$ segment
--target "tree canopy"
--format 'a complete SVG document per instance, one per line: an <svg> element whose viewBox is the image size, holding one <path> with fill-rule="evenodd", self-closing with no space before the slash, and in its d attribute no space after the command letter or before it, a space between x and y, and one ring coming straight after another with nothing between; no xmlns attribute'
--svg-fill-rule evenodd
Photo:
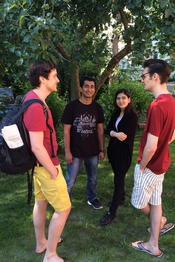
<svg viewBox="0 0 175 262"><path fill-rule="evenodd" d="M90 0L86 1L82 0L40 0L36 1L32 0L3 0L0 4L0 32L1 36L0 45L0 57L1 85L13 86L18 94L26 87L27 77L27 71L30 63L35 60L41 58L53 60L58 67L61 81L67 84L67 88L70 93L71 98L77 97L79 93L79 75L87 74L91 71L97 79L97 92L109 77L120 60L129 55L135 63L142 63L145 58L152 57L156 57L160 54L165 54L170 55L173 59L175 52L175 2L172 0ZM116 54L112 55L110 43L111 37L111 27L118 36L121 46Z"/></svg>

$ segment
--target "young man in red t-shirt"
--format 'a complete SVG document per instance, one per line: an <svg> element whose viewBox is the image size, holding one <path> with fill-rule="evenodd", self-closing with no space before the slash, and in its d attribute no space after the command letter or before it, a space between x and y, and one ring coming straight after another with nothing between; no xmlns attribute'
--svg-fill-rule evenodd
<svg viewBox="0 0 175 262"><path fill-rule="evenodd" d="M150 218L150 227L148 230L150 234L150 238L147 242L139 241L132 243L132 247L140 251L145 252L157 257L161 257L163 254L158 245L159 235L167 232L175 226L172 223L166 224L167 219L162 214L162 206L161 202L162 186L165 172L166 172L171 162L168 144L175 139L175 100L169 92L167 88L167 83L170 73L169 65L165 61L158 59L150 59L144 62L144 71L142 77L142 81L145 91L149 91L154 95L155 99L148 108L146 125L139 147L139 153L138 164L136 164L134 176L134 186L132 194L132 205L142 211Z"/></svg>
<svg viewBox="0 0 175 262"><path fill-rule="evenodd" d="M59 82L55 66L52 62L42 61L37 61L30 65L29 74L29 79L33 88L26 96L25 100L36 98L42 100L45 104L47 108L49 119L48 117L48 122L53 129L52 137L53 141L54 154L52 156L52 149L50 139L50 131L46 124L46 121L43 108L38 102L33 104L24 112L24 123L28 131L31 145L31 149L36 157L37 161L37 164L34 170L34 180L35 202L33 213L33 218L36 240L36 253L39 254L45 252L45 254L43 262L65 262L68 260L63 260L57 255L56 248L71 208L71 204L67 190L67 186L64 178L62 172L57 155L57 145L55 132L51 113L47 105L45 100L50 93L57 91L57 85ZM46 212L48 201L55 211L50 222L48 233L48 240L46 240L45 232Z"/></svg>

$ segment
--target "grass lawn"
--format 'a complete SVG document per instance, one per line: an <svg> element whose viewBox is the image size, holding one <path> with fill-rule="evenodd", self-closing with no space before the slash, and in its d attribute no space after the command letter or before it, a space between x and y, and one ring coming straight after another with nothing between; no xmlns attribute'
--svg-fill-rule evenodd
<svg viewBox="0 0 175 262"><path fill-rule="evenodd" d="M74 187L73 196L72 210L67 222L63 235L65 241L57 250L61 257L66 257L71 262L133 262L137 261L148 262L153 262L158 260L147 254L136 251L131 248L131 242L139 240L146 240L148 237L146 230L149 224L148 219L142 214L131 206L130 200L133 184L133 172L136 161L141 132L137 132L132 165L127 173L126 182L126 194L127 206L118 208L117 217L113 223L103 228L99 226L99 220L108 209L107 202L111 199L113 188L113 175L107 159L99 164L98 177L98 186L97 190L99 198L105 207L101 210L95 210L86 204L86 173L82 170ZM35 242L32 218L33 198L30 208L27 204L27 192L26 175L13 176L0 174L0 190L1 194L0 199L0 262L43 262L43 255L39 255L35 254ZM167 217L169 222L175 222L175 150L174 152L175 143L170 144L172 163L165 177L163 196L163 213ZM160 237L160 247L164 254L159 260L163 262L173 262L175 259L175 229L165 235ZM49 206L47 215L48 223L52 215L53 211ZM65 163L62 156L60 156L63 170L65 174Z"/></svg>

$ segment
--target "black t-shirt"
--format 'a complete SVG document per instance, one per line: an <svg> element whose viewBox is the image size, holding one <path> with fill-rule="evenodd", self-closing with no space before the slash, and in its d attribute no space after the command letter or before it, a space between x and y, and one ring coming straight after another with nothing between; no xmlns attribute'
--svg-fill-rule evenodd
<svg viewBox="0 0 175 262"><path fill-rule="evenodd" d="M74 157L83 158L94 156L99 154L99 144L97 130L97 123L104 123L104 116L103 111L100 105L94 101L90 105L83 104L78 100L76 100L71 102L66 106L62 116L62 123L71 125L70 138L70 148L71 152Z"/></svg>

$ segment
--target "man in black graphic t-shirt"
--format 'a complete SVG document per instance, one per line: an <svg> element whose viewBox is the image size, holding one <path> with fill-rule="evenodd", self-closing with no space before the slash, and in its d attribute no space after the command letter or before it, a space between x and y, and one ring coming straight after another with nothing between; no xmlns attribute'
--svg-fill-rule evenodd
<svg viewBox="0 0 175 262"><path fill-rule="evenodd" d="M72 189L74 184L83 160L85 164L87 175L87 194L88 204L93 206L95 210L103 207L100 202L97 198L96 188L97 182L97 172L98 160L104 160L104 133L103 126L104 118L103 111L100 105L93 100L93 96L95 92L95 82L92 78L86 77L80 82L81 90L81 96L79 100L78 99L69 103L66 107L63 114L62 119L63 124L64 122L64 134L65 156L67 163L67 167L66 180L70 197L71 197L72 193Z"/></svg>

